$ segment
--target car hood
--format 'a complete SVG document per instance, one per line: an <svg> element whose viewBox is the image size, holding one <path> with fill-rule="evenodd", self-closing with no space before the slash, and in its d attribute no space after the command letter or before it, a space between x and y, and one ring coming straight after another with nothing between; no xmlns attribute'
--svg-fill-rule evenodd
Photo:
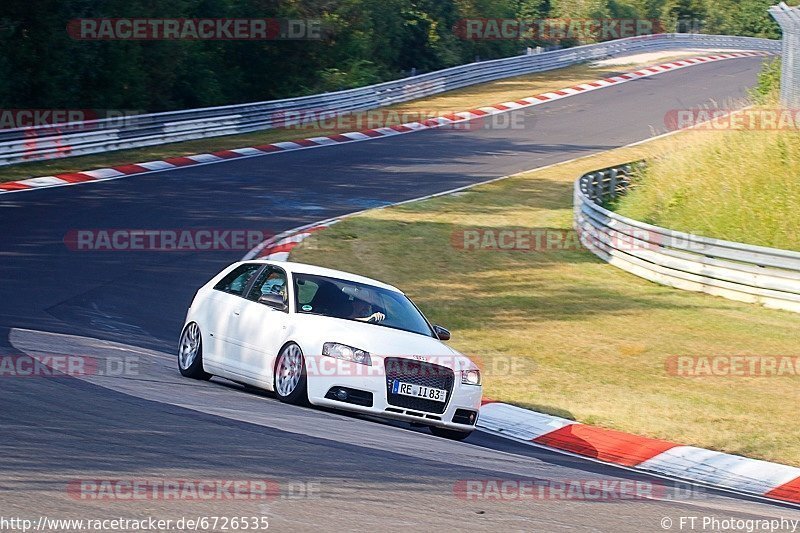
<svg viewBox="0 0 800 533"><path fill-rule="evenodd" d="M367 323L308 314L297 314L296 324L306 338L309 333L315 340L319 351L325 342L337 342L364 350L374 355L422 359L449 366L454 362L460 360L462 364L470 360L438 339L423 335Z"/></svg>

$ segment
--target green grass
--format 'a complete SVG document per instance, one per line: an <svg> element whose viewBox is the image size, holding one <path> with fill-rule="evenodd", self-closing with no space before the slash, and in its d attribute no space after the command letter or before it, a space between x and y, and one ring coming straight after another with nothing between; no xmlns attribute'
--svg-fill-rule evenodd
<svg viewBox="0 0 800 533"><path fill-rule="evenodd" d="M798 355L800 316L653 284L605 264L584 250L539 253L525 252L465 251L451 245L454 232L474 228L571 228L573 180L581 173L624 161L667 154L691 143L694 134L680 135L525 174L449 196L370 212L344 221L302 243L292 254L292 259L356 272L395 284L407 292L433 321L453 330L452 346L475 357L483 365L487 397L614 429L800 466L800 442L796 433L800 377L740 378L687 378L672 376L664 369L668 357L676 355ZM509 360L516 363L513 371L503 371Z"/></svg>
<svg viewBox="0 0 800 533"><path fill-rule="evenodd" d="M705 132L694 135L694 142L678 150L653 159L633 190L618 201L614 208L619 213L632 218L668 228L729 240L800 251L800 228L797 223L800 210L800 133L788 131L732 131L723 133Z"/></svg>

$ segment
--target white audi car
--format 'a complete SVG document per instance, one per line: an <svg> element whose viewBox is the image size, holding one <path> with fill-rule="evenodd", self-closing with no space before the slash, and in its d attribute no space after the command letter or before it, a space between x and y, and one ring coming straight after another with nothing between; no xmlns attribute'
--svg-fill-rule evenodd
<svg viewBox="0 0 800 533"><path fill-rule="evenodd" d="M206 380L215 375L249 386L273 391L281 401L298 404L308 403L427 425L435 435L461 440L473 431L481 405L482 391L480 371L474 363L442 342L451 338L448 330L431 324L418 309L398 288L361 276L305 264L257 260L234 263L198 290L188 311L179 346L178 367L183 376Z"/></svg>

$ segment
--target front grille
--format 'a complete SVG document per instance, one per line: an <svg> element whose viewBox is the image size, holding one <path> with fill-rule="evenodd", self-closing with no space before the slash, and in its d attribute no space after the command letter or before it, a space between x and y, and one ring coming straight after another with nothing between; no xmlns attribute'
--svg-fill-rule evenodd
<svg viewBox="0 0 800 533"><path fill-rule="evenodd" d="M454 371L448 368L420 361L400 358L385 358L387 397L387 402L391 405L429 413L443 414L452 394L454 382ZM395 394L391 391L395 379L408 383L447 390L447 402L439 402L431 400Z"/></svg>

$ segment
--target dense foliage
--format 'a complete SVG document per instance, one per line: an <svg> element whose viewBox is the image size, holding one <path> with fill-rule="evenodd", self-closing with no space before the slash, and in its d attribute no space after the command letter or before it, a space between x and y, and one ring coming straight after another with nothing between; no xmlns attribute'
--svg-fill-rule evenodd
<svg viewBox="0 0 800 533"><path fill-rule="evenodd" d="M0 4L0 108L68 108L162 110L253 101L352 87L407 75L413 70L424 72L471 61L518 54L527 46L546 44L532 40L466 40L453 33L458 21L467 18L604 18L609 17L656 18L670 31L679 20L684 28L703 32L778 37L779 31L767 14L768 0L272 0L3 0ZM70 20L85 17L267 17L312 18L323 20L325 39L293 41L85 41L72 39L65 30Z"/></svg>

